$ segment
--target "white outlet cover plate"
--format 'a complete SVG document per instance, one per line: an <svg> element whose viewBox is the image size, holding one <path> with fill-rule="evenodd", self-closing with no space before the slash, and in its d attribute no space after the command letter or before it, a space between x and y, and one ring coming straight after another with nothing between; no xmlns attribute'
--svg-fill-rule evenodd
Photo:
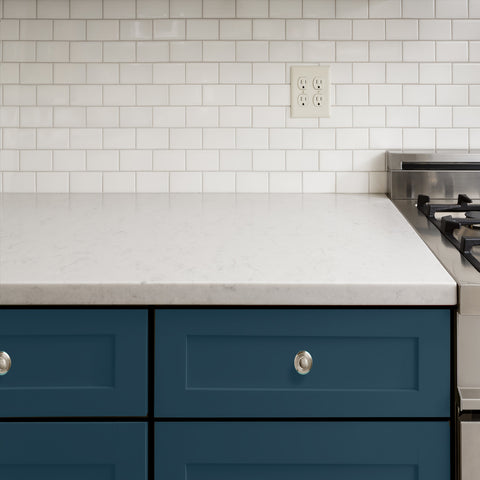
<svg viewBox="0 0 480 480"><path fill-rule="evenodd" d="M292 66L290 71L291 97L290 103L291 107L291 118L305 118L330 117L330 66L306 65L299 65L297 66ZM314 89L314 78L323 79L323 89L320 90ZM314 105L313 96L319 94L323 96L323 104L319 106ZM307 84L305 89L300 89L298 80L301 76L307 79ZM306 105L301 105L298 100L300 94L307 94L307 101Z"/></svg>

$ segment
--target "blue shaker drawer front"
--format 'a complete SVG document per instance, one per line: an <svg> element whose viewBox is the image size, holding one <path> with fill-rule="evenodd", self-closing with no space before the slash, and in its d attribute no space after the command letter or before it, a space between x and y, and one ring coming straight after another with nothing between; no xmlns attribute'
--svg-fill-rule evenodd
<svg viewBox="0 0 480 480"><path fill-rule="evenodd" d="M0 377L0 417L83 416L145 416L147 407L147 310L75 309L48 309L18 310L0 310L0 351L7 352L11 359L11 367L7 374Z"/></svg>
<svg viewBox="0 0 480 480"><path fill-rule="evenodd" d="M147 480L147 428L145 423L112 423L108 422L96 423L40 423L0 422L1 439L0 458L0 478L7 480L133 480Z"/></svg>
<svg viewBox="0 0 480 480"><path fill-rule="evenodd" d="M156 311L156 382L155 415L159 417L293 417L450 417L450 311L446 309L360 309L163 309ZM295 369L294 360L297 352L306 350L312 355L313 364L309 373L301 376Z"/></svg>
<svg viewBox="0 0 480 480"><path fill-rule="evenodd" d="M449 422L443 422L252 422L226 422L160 422L156 424L155 457L155 480L162 480L289 480L297 478L348 480L450 480L450 463Z"/></svg>

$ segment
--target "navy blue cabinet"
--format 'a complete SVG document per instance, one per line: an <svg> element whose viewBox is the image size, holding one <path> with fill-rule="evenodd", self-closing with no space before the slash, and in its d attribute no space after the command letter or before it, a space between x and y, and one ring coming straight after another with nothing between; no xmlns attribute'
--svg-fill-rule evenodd
<svg viewBox="0 0 480 480"><path fill-rule="evenodd" d="M448 422L324 422L312 421L308 422L180 422L156 423L155 480L286 480L299 479L364 480L450 480L450 450Z"/></svg>
<svg viewBox="0 0 480 480"><path fill-rule="evenodd" d="M64 422L55 423L45 422L38 423L16 422L4 423L0 422L0 478L10 480L147 480L147 431L145 423L111 422L94 423Z"/></svg>
<svg viewBox="0 0 480 480"><path fill-rule="evenodd" d="M145 416L147 411L147 309L0 309L0 350L8 353L13 361L9 373L0 377L0 417L74 416Z"/></svg>
<svg viewBox="0 0 480 480"><path fill-rule="evenodd" d="M155 416L160 417L247 417L445 417L450 417L450 311L445 309L162 309L156 311L156 367ZM312 370L306 375L299 375L294 368L295 354L306 349L313 358Z"/></svg>

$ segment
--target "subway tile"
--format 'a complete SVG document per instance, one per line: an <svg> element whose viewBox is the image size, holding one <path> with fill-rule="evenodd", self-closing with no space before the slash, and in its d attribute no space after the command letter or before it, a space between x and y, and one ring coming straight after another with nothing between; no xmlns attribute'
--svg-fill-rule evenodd
<svg viewBox="0 0 480 480"><path fill-rule="evenodd" d="M385 107L381 106L357 106L353 108L353 127L384 127L386 114L385 113Z"/></svg>
<svg viewBox="0 0 480 480"><path fill-rule="evenodd" d="M252 34L253 40L284 40L285 38L286 23L284 19L253 19L253 32Z"/></svg>
<svg viewBox="0 0 480 480"><path fill-rule="evenodd" d="M386 109L386 127L419 127L419 108L415 106L387 106Z"/></svg>
<svg viewBox="0 0 480 480"><path fill-rule="evenodd" d="M20 107L20 127L32 128L41 127L53 127L53 111L52 107L44 106Z"/></svg>
<svg viewBox="0 0 480 480"><path fill-rule="evenodd" d="M402 5L401 0L369 0L369 14L370 18L397 18L402 16Z"/></svg>
<svg viewBox="0 0 480 480"><path fill-rule="evenodd" d="M353 20L353 40L385 40L385 35L386 29L384 20Z"/></svg>
<svg viewBox="0 0 480 480"><path fill-rule="evenodd" d="M153 127L185 127L185 107L153 107Z"/></svg>
<svg viewBox="0 0 480 480"><path fill-rule="evenodd" d="M269 4L269 0L236 0L236 16L239 18L263 18L268 17Z"/></svg>
<svg viewBox="0 0 480 480"><path fill-rule="evenodd" d="M403 17L408 18L434 18L435 0L403 0Z"/></svg>
<svg viewBox="0 0 480 480"><path fill-rule="evenodd" d="M360 128L354 128L350 129L338 129L336 133L336 148L341 149L351 149L368 148L369 138L368 129Z"/></svg>
<svg viewBox="0 0 480 480"><path fill-rule="evenodd" d="M36 189L37 193L68 193L69 189L69 174L66 172L38 172L36 178Z"/></svg>
<svg viewBox="0 0 480 480"><path fill-rule="evenodd" d="M37 88L37 101L38 105L68 105L69 101L69 87L65 85L38 85ZM30 95L32 96L36 95L34 94L35 87L33 86L25 88L31 88L34 92ZM3 87L7 89L7 86Z"/></svg>
<svg viewBox="0 0 480 480"><path fill-rule="evenodd" d="M198 41L174 41L170 43L170 60L173 62L189 62L202 61L202 42Z"/></svg>
<svg viewBox="0 0 480 480"><path fill-rule="evenodd" d="M104 172L103 175L103 192L106 193L121 193L119 192L131 193L135 192L135 173L131 172Z"/></svg>
<svg viewBox="0 0 480 480"><path fill-rule="evenodd" d="M169 144L168 129L164 128L137 128L137 148L142 149L157 149L168 148Z"/></svg>
<svg viewBox="0 0 480 480"><path fill-rule="evenodd" d="M368 18L368 0L336 0L336 18Z"/></svg>
<svg viewBox="0 0 480 480"><path fill-rule="evenodd" d="M453 127L470 127L468 128L476 127L480 127L480 107L471 106L467 107L453 107Z"/></svg>
<svg viewBox="0 0 480 480"><path fill-rule="evenodd" d="M228 149L235 148L235 128L203 128L203 149Z"/></svg>
<svg viewBox="0 0 480 480"><path fill-rule="evenodd" d="M203 16L206 18L228 18L235 17L235 11L236 9L235 0L203 0Z"/></svg>
<svg viewBox="0 0 480 480"><path fill-rule="evenodd" d="M320 149L335 149L335 130L333 129L321 128L323 129L308 129L304 128L302 134L303 132L303 149L312 149L316 150Z"/></svg>
<svg viewBox="0 0 480 480"><path fill-rule="evenodd" d="M25 84L51 84L53 80L52 69L52 64L46 63L21 63L20 66L20 83Z"/></svg>
<svg viewBox="0 0 480 480"><path fill-rule="evenodd" d="M450 40L452 35L451 28L451 20L419 20L419 40Z"/></svg>
<svg viewBox="0 0 480 480"><path fill-rule="evenodd" d="M480 0L469 0L469 18L476 18L480 17Z"/></svg>
<svg viewBox="0 0 480 480"><path fill-rule="evenodd" d="M262 128L236 128L236 148L243 149L269 149L269 133L268 129Z"/></svg>
<svg viewBox="0 0 480 480"><path fill-rule="evenodd" d="M173 18L202 18L202 0L175 0L170 2L170 17Z"/></svg>
<svg viewBox="0 0 480 480"><path fill-rule="evenodd" d="M207 19L188 19L186 25L186 40L218 40L219 36L219 20Z"/></svg>
<svg viewBox="0 0 480 480"><path fill-rule="evenodd" d="M352 20L322 20L322 18L319 22L319 36L320 40L352 40Z"/></svg>
<svg viewBox="0 0 480 480"><path fill-rule="evenodd" d="M386 20L386 40L418 40L418 20L396 19L391 20Z"/></svg>
<svg viewBox="0 0 480 480"><path fill-rule="evenodd" d="M235 85L203 85L203 103L206 105L231 105L235 104Z"/></svg>
<svg viewBox="0 0 480 480"><path fill-rule="evenodd" d="M402 148L402 129L398 128L372 128L370 131L370 148L377 149L387 149Z"/></svg>
<svg viewBox="0 0 480 480"><path fill-rule="evenodd" d="M252 127L252 113L250 107L240 106L219 106L219 126L224 127Z"/></svg>
<svg viewBox="0 0 480 480"><path fill-rule="evenodd" d="M452 20L453 30L453 40L480 40L480 20Z"/></svg>
<svg viewBox="0 0 480 480"><path fill-rule="evenodd" d="M102 42L70 42L70 62L102 62Z"/></svg>
<svg viewBox="0 0 480 480"><path fill-rule="evenodd" d="M453 64L453 83L464 84L480 83L480 63L472 63L470 64Z"/></svg>
<svg viewBox="0 0 480 480"><path fill-rule="evenodd" d="M188 106L186 109L186 127L219 127L218 107L214 106Z"/></svg>
<svg viewBox="0 0 480 480"><path fill-rule="evenodd" d="M18 128L20 126L19 121L20 115L18 106L0 106L0 127L14 127Z"/></svg>
<svg viewBox="0 0 480 480"><path fill-rule="evenodd" d="M386 65L387 77L387 83L399 83L403 84L408 83L418 83L419 76L417 63L389 63Z"/></svg>
<svg viewBox="0 0 480 480"><path fill-rule="evenodd" d="M55 106L53 113L53 125L56 127L86 127L86 107L64 106Z"/></svg>
<svg viewBox="0 0 480 480"><path fill-rule="evenodd" d="M0 171L19 171L19 150L0 150Z"/></svg>
<svg viewBox="0 0 480 480"><path fill-rule="evenodd" d="M4 0L3 9L3 16L6 18L36 18L36 0Z"/></svg>
<svg viewBox="0 0 480 480"><path fill-rule="evenodd" d="M282 107L253 107L253 127L285 127L285 109Z"/></svg>
<svg viewBox="0 0 480 480"><path fill-rule="evenodd" d="M435 128L442 127L451 127L453 115L451 107L439 107L436 106L432 107L420 107L420 127L431 127Z"/></svg>
<svg viewBox="0 0 480 480"><path fill-rule="evenodd" d="M272 18L302 18L302 0L270 0L270 9L269 13Z"/></svg>
<svg viewBox="0 0 480 480"><path fill-rule="evenodd" d="M347 42L343 42L339 41L341 42L336 42L336 58L337 62L345 62L343 61L352 62L364 62L368 61L369 54L368 47L368 42L351 41Z"/></svg>
<svg viewBox="0 0 480 480"><path fill-rule="evenodd" d="M332 128L341 127L351 127L353 121L352 106L341 106L335 105L331 107L331 114L329 118L320 118L319 123L320 127L328 127Z"/></svg>
<svg viewBox="0 0 480 480"><path fill-rule="evenodd" d="M353 66L353 83L385 83L385 63L354 63Z"/></svg>
<svg viewBox="0 0 480 480"><path fill-rule="evenodd" d="M202 87L198 85L170 85L170 105L201 105L202 101Z"/></svg>
<svg viewBox="0 0 480 480"><path fill-rule="evenodd" d="M51 0L37 0L37 18L46 18L50 19L63 18L69 18L70 10L69 6L69 2L65 1Z"/></svg>
<svg viewBox="0 0 480 480"><path fill-rule="evenodd" d="M468 17L468 0L435 0L436 5L435 14L437 18L457 18Z"/></svg>
<svg viewBox="0 0 480 480"><path fill-rule="evenodd" d="M86 22L87 40L100 40L113 41L119 39L119 20L89 20Z"/></svg>
<svg viewBox="0 0 480 480"><path fill-rule="evenodd" d="M6 84L14 84L19 83L20 76L19 75L19 63L0 63L0 78L2 79L2 83L5 84L5 87L7 86Z"/></svg>
<svg viewBox="0 0 480 480"><path fill-rule="evenodd" d="M134 63L130 64L122 63L124 64L120 64L120 83L125 84L151 84L153 79L153 73L151 64Z"/></svg>
<svg viewBox="0 0 480 480"><path fill-rule="evenodd" d="M331 193L335 192L336 187L335 182L336 175L332 172L304 172L303 175L303 193Z"/></svg>
<svg viewBox="0 0 480 480"><path fill-rule="evenodd" d="M152 108L148 107L119 107L119 116L120 118L119 123L121 127L152 127L153 117Z"/></svg>
<svg viewBox="0 0 480 480"><path fill-rule="evenodd" d="M435 87L432 85L403 85L403 105L416 105L420 106L425 105L435 105Z"/></svg>
<svg viewBox="0 0 480 480"><path fill-rule="evenodd" d="M168 104L168 87L163 85L136 85L136 101L137 105L144 106L149 105L153 106L162 105Z"/></svg>
<svg viewBox="0 0 480 480"><path fill-rule="evenodd" d="M168 42L164 41L142 41L137 43L137 62L165 62L169 60L169 46Z"/></svg>
<svg viewBox="0 0 480 480"><path fill-rule="evenodd" d="M276 83L281 84L285 83L285 68L283 64L267 63L254 63L253 66L253 83L258 84L272 84Z"/></svg>
<svg viewBox="0 0 480 480"><path fill-rule="evenodd" d="M336 175L336 193L368 193L368 181L369 183L368 173L364 172L338 172Z"/></svg>
<svg viewBox="0 0 480 480"><path fill-rule="evenodd" d="M352 171L352 151L330 150L320 151L319 161L320 159L320 170L325 171Z"/></svg>
<svg viewBox="0 0 480 480"><path fill-rule="evenodd" d="M319 26L317 20L286 20L286 40L317 40L319 33Z"/></svg>
<svg viewBox="0 0 480 480"><path fill-rule="evenodd" d="M36 45L36 62L68 62L70 57L69 48L69 42L63 41L39 41Z"/></svg>
<svg viewBox="0 0 480 480"><path fill-rule="evenodd" d="M35 62L35 42L31 41L3 41L3 62Z"/></svg>
<svg viewBox="0 0 480 480"><path fill-rule="evenodd" d="M437 62L460 62L468 60L468 42L462 42L458 41L452 42L445 42L436 42L436 58Z"/></svg>
<svg viewBox="0 0 480 480"><path fill-rule="evenodd" d="M353 171L385 171L386 163L386 155L384 151L370 150L355 150L353 153Z"/></svg>
<svg viewBox="0 0 480 480"><path fill-rule="evenodd" d="M185 170L185 151L181 150L153 150L153 169L157 171L180 171Z"/></svg>
<svg viewBox="0 0 480 480"><path fill-rule="evenodd" d="M419 80L421 84L444 83L451 83L452 79L452 71L451 64L443 63L432 64L426 63L428 64L420 64L419 76Z"/></svg>
<svg viewBox="0 0 480 480"><path fill-rule="evenodd" d="M226 172L207 172L203 174L203 192L208 193L231 193L235 192L235 182L236 178L234 173Z"/></svg>
<svg viewBox="0 0 480 480"><path fill-rule="evenodd" d="M202 149L202 130L199 128L171 128L170 131L170 148L175 149Z"/></svg>
<svg viewBox="0 0 480 480"><path fill-rule="evenodd" d="M311 41L303 42L303 60L307 62L335 62L335 42L319 41L309 42Z"/></svg>
<svg viewBox="0 0 480 480"><path fill-rule="evenodd" d="M136 0L103 0L103 16L105 19L110 18L135 18L136 14Z"/></svg>
<svg viewBox="0 0 480 480"><path fill-rule="evenodd" d="M220 158L219 169L225 171L248 171L252 169L252 153L247 150L220 150Z"/></svg>
<svg viewBox="0 0 480 480"><path fill-rule="evenodd" d="M278 42L270 42L270 62L299 62L302 57L302 42L298 41ZM251 60L254 61L264 61L258 57L258 60Z"/></svg>
<svg viewBox="0 0 480 480"><path fill-rule="evenodd" d="M70 148L75 149L83 149L87 150L94 149L102 149L102 129L98 128L72 128L70 131ZM92 169L88 167L88 152L87 155L87 169ZM100 168L101 171L105 168ZM104 153L109 153L107 152L101 152Z"/></svg>
<svg viewBox="0 0 480 480"><path fill-rule="evenodd" d="M214 171L218 170L219 159L219 155L218 151L214 150L192 151L190 150L186 152L186 169L190 171Z"/></svg>
<svg viewBox="0 0 480 480"><path fill-rule="evenodd" d="M70 184L69 182L70 193L101 193L103 189L102 180L103 182L102 173L98 172L71 172L69 175Z"/></svg>
<svg viewBox="0 0 480 480"><path fill-rule="evenodd" d="M231 41L203 41L203 60L206 62L230 62L235 61L235 42Z"/></svg>
<svg viewBox="0 0 480 480"><path fill-rule="evenodd" d="M337 105L364 105L368 104L368 85L337 85L335 89L336 91L335 96Z"/></svg>
<svg viewBox="0 0 480 480"><path fill-rule="evenodd" d="M437 129L437 148L442 149L467 149L468 147L469 136L468 129L450 128L446 129Z"/></svg>
<svg viewBox="0 0 480 480"><path fill-rule="evenodd" d="M468 105L468 85L438 85L436 89L436 95L437 105Z"/></svg>
<svg viewBox="0 0 480 480"><path fill-rule="evenodd" d="M302 174L294 172L273 172L269 174L269 192L274 193L300 193L302 190Z"/></svg>
<svg viewBox="0 0 480 480"><path fill-rule="evenodd" d="M86 20L54 20L53 25L53 36L54 40L86 40Z"/></svg>
<svg viewBox="0 0 480 480"><path fill-rule="evenodd" d="M53 40L53 24L52 20L33 20L21 19L20 22L20 40Z"/></svg>
<svg viewBox="0 0 480 480"><path fill-rule="evenodd" d="M169 0L137 0L137 17L142 19L161 18L167 18L169 15Z"/></svg>
<svg viewBox="0 0 480 480"><path fill-rule="evenodd" d="M303 16L306 18L335 18L335 0L324 0L320 1L316 0L303 0Z"/></svg>
<svg viewBox="0 0 480 480"><path fill-rule="evenodd" d="M136 172L136 193L165 193L169 191L169 174L162 172Z"/></svg>
<svg viewBox="0 0 480 480"><path fill-rule="evenodd" d="M19 40L19 19L0 19L0 40Z"/></svg>
<svg viewBox="0 0 480 480"><path fill-rule="evenodd" d="M411 129L406 127L403 131L403 149L435 149L435 129L417 128Z"/></svg>
<svg viewBox="0 0 480 480"><path fill-rule="evenodd" d="M207 83L218 83L218 64L210 63L190 63L186 65L186 83L198 83L202 84Z"/></svg>
<svg viewBox="0 0 480 480"><path fill-rule="evenodd" d="M62 149L69 148L69 130L66 128L38 128L37 131L37 149Z"/></svg>
<svg viewBox="0 0 480 480"><path fill-rule="evenodd" d="M13 105L17 106L26 105L34 105L36 102L36 91L35 86L25 85L3 85L4 97L4 105ZM38 94L40 95L44 86L40 86L38 88L40 93ZM39 100L39 104L43 104L41 97ZM45 86L45 87L49 88L49 86Z"/></svg>
<svg viewBox="0 0 480 480"><path fill-rule="evenodd" d="M319 156L316 151L290 150L286 152L286 170L291 171L317 171L319 166Z"/></svg>
<svg viewBox="0 0 480 480"><path fill-rule="evenodd" d="M435 42L425 41L408 41L403 43L403 60L407 62L427 62L435 60Z"/></svg>
<svg viewBox="0 0 480 480"><path fill-rule="evenodd" d="M86 112L87 123L87 127L119 127L119 111L118 107L87 107Z"/></svg>
<svg viewBox="0 0 480 480"><path fill-rule="evenodd" d="M11 192L18 193L31 193L35 192L35 172L3 172L3 192L7 193Z"/></svg>
<svg viewBox="0 0 480 480"><path fill-rule="evenodd" d="M135 61L135 42L128 42L124 41L120 42L110 42L108 41L103 43L103 62L131 62Z"/></svg>
<svg viewBox="0 0 480 480"><path fill-rule="evenodd" d="M85 170L86 166L86 155L85 151L79 150L55 150L53 153L53 170L58 171L80 171Z"/></svg>
<svg viewBox="0 0 480 480"><path fill-rule="evenodd" d="M387 62L402 61L402 42L396 41L371 41L370 44L370 62Z"/></svg>
<svg viewBox="0 0 480 480"><path fill-rule="evenodd" d="M81 84L85 83L86 79L86 68L85 64L62 63L58 63L53 65L54 68L53 73L53 79L54 83L59 84Z"/></svg>
<svg viewBox="0 0 480 480"><path fill-rule="evenodd" d="M186 31L185 20L181 19L159 19L153 21L153 38L157 40L185 40L186 36ZM137 40L140 37L145 37L142 39L152 38L151 31L151 22L146 23L141 29L142 24L135 22L135 24L139 24L135 29L135 36Z"/></svg>
<svg viewBox="0 0 480 480"><path fill-rule="evenodd" d="M120 40L150 40L153 38L158 39L158 36L153 37L152 30L152 22L149 20L120 20ZM154 23L155 26L157 22L162 22L162 20L156 20ZM184 27L183 30L183 36L180 38L184 38Z"/></svg>
<svg viewBox="0 0 480 480"><path fill-rule="evenodd" d="M158 64L153 64L153 82L159 84L184 84L186 80L186 71L184 63L163 63Z"/></svg>
<svg viewBox="0 0 480 480"><path fill-rule="evenodd" d="M229 63L223 62L219 64L219 77L220 83L235 84L239 84L244 83L249 84L252 80L252 65L247 63Z"/></svg>
<svg viewBox="0 0 480 480"><path fill-rule="evenodd" d="M236 175L236 191L239 193L268 193L268 173L252 172L238 172Z"/></svg>
<svg viewBox="0 0 480 480"><path fill-rule="evenodd" d="M236 85L236 101L237 105L268 105L268 86L264 85Z"/></svg>
<svg viewBox="0 0 480 480"><path fill-rule="evenodd" d="M256 41L237 41L236 44L236 60L239 62L249 61L250 62L259 62L268 61L268 55L269 51L268 46L268 42Z"/></svg>
<svg viewBox="0 0 480 480"><path fill-rule="evenodd" d="M479 62L480 60L480 42L469 42L469 58L470 62Z"/></svg>
<svg viewBox="0 0 480 480"><path fill-rule="evenodd" d="M199 172L171 172L170 175L170 193L198 193L202 192L202 174Z"/></svg>
<svg viewBox="0 0 480 480"><path fill-rule="evenodd" d="M225 19L220 21L220 40L252 40L252 24L251 20L241 19L231 20Z"/></svg>
<svg viewBox="0 0 480 480"><path fill-rule="evenodd" d="M268 104L274 106L285 106L290 105L290 89L289 85L270 85L268 89L269 94L268 99Z"/></svg>
<svg viewBox="0 0 480 480"><path fill-rule="evenodd" d="M90 105L100 105L102 102L102 86L98 85L70 85L70 104L73 105L85 106ZM108 92L110 90L106 87Z"/></svg>
<svg viewBox="0 0 480 480"><path fill-rule="evenodd" d="M90 19L93 18L102 18L103 14L102 10L103 4L103 0L70 0L70 18Z"/></svg>
<svg viewBox="0 0 480 480"><path fill-rule="evenodd" d="M91 150L86 153L87 162L86 165L88 171L114 171L119 169L119 156L118 152L114 151L100 150Z"/></svg>
<svg viewBox="0 0 480 480"><path fill-rule="evenodd" d="M480 105L480 85L471 85L469 88L469 104L472 106L476 106Z"/></svg>
<svg viewBox="0 0 480 480"><path fill-rule="evenodd" d="M136 96L135 93L135 86L131 85L103 85L103 101L105 105L119 106L130 105L134 105ZM146 86L140 85L136 88L140 91L140 95Z"/></svg>
<svg viewBox="0 0 480 480"><path fill-rule="evenodd" d="M120 82L119 73L119 64L98 63L96 64L87 64L86 69L87 84L117 84Z"/></svg>
<svg viewBox="0 0 480 480"><path fill-rule="evenodd" d="M152 150L125 150L120 152L120 171L137 171L139 170L148 171L152 170Z"/></svg>

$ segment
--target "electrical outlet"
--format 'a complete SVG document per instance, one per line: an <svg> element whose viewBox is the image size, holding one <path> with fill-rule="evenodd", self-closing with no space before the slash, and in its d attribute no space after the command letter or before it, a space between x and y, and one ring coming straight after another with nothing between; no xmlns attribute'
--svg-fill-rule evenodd
<svg viewBox="0 0 480 480"><path fill-rule="evenodd" d="M330 66L292 66L290 71L291 87L291 117L295 118L302 117L309 117L313 118L318 117L330 117Z"/></svg>

